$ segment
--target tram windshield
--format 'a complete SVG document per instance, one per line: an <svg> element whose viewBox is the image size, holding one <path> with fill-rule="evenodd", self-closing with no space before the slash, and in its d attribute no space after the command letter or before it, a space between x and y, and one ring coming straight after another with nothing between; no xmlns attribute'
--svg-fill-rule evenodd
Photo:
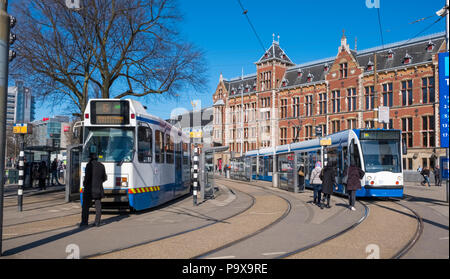
<svg viewBox="0 0 450 279"><path fill-rule="evenodd" d="M365 165L365 172L376 172L385 171L397 173L401 173L400 154L400 142L397 140L361 140L362 151Z"/></svg>
<svg viewBox="0 0 450 279"><path fill-rule="evenodd" d="M88 162L90 153L97 153L98 161L103 162L130 162L133 160L134 148L134 132L132 129L114 128L87 128L87 135L83 149L82 157L82 161Z"/></svg>

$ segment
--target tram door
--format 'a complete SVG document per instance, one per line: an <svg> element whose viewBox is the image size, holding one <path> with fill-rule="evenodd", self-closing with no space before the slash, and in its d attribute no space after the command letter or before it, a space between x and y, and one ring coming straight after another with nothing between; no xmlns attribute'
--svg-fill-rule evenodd
<svg viewBox="0 0 450 279"><path fill-rule="evenodd" d="M293 152L288 154L282 154L278 155L278 168L280 176L279 175L280 183L280 188L288 191L295 192L295 174L297 173L295 167L295 159L294 161L295 156Z"/></svg>
<svg viewBox="0 0 450 279"><path fill-rule="evenodd" d="M178 144L175 144L175 189L175 195L178 195L183 188L182 173L182 144L180 143L176 143Z"/></svg>
<svg viewBox="0 0 450 279"><path fill-rule="evenodd" d="M82 145L76 145L74 146L69 146L67 149L67 160L65 181L66 185L66 189L65 198L66 202L74 201L79 199L80 195L79 188L80 190L80 171L81 159Z"/></svg>

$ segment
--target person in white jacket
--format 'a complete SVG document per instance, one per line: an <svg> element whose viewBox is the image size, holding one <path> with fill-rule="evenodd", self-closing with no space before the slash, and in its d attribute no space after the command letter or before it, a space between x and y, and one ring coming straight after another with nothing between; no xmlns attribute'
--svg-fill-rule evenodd
<svg viewBox="0 0 450 279"><path fill-rule="evenodd" d="M312 170L310 178L310 182L314 190L314 199L313 203L317 205L322 209L323 209L322 205L321 204L322 184L322 179L321 181L320 176L322 169L322 165L320 161L316 161L315 168Z"/></svg>

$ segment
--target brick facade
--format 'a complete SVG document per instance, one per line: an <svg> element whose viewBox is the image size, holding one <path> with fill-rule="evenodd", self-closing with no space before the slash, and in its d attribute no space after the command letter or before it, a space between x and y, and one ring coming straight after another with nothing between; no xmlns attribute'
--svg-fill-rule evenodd
<svg viewBox="0 0 450 279"><path fill-rule="evenodd" d="M213 141L219 144L229 146L235 157L247 151L315 138L315 127L322 126L325 134L331 134L345 129L362 128L389 128L402 130L408 147L408 154L403 157L405 169L415 169L419 166L433 166L437 157L445 155L445 150L435 147L439 145L439 94L437 53L445 51L445 34L436 34L405 42L401 42L368 50L359 51L351 50L344 34L341 40L337 55L333 58L297 65L293 64L275 40L272 45L256 64L256 74L225 81L221 75L216 91L213 95L214 109L214 124ZM379 106L389 106L391 124L377 123L378 113L373 109ZM224 155L226 163L230 155ZM376 69L377 80L373 77Z"/></svg>

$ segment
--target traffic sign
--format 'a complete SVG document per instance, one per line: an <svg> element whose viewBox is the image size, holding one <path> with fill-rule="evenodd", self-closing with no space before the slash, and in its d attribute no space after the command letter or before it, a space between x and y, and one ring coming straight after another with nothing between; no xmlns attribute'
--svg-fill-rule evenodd
<svg viewBox="0 0 450 279"><path fill-rule="evenodd" d="M32 132L32 125L28 126L28 124L23 123L17 123L19 124L14 124L13 131L14 134L31 134Z"/></svg>
<svg viewBox="0 0 450 279"><path fill-rule="evenodd" d="M329 146L333 143L332 142L331 138L327 138L325 139L321 139L320 142L320 146Z"/></svg>
<svg viewBox="0 0 450 279"><path fill-rule="evenodd" d="M440 144L442 148L449 148L449 55L448 51L443 53L439 53L439 98L440 120Z"/></svg>

